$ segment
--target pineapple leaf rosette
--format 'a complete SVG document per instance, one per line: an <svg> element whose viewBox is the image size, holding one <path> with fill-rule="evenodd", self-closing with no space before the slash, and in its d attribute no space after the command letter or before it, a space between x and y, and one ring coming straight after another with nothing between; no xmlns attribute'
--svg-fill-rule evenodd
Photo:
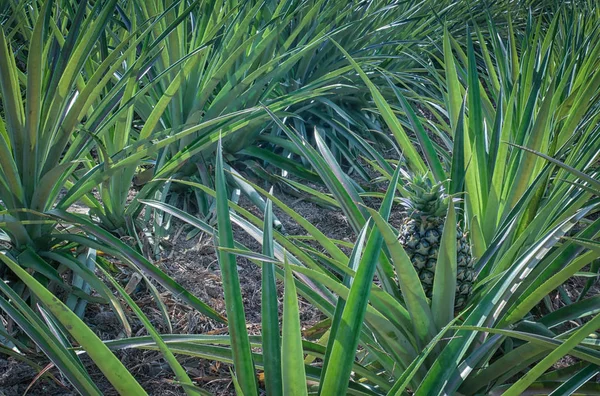
<svg viewBox="0 0 600 396"><path fill-rule="evenodd" d="M407 215L401 226L398 239L404 248L417 272L425 293L428 298L432 297L434 281L440 246L449 202L455 203L453 198L445 193L443 183L433 183L426 174L421 174L408 175L407 183L404 187L406 192L404 197L399 200L406 209ZM455 302L455 309L461 309L464 305L471 292L475 274L473 266L474 262L471 252L471 248L466 234L457 223L456 241L457 245L457 280Z"/></svg>

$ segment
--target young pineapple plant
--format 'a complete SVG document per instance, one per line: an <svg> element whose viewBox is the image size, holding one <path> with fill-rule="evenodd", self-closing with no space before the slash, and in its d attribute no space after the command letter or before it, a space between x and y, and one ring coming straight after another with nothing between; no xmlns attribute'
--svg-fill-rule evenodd
<svg viewBox="0 0 600 396"><path fill-rule="evenodd" d="M442 183L433 184L427 175L411 175L405 187L407 194L401 201L407 212L407 216L402 224L399 235L399 241L409 256L413 265L417 271L427 297L431 299L438 256L448 204L451 199L445 192ZM471 250L466 234L457 223L457 280L455 302L455 308L459 309L463 307L471 291L474 278L474 261L471 254Z"/></svg>

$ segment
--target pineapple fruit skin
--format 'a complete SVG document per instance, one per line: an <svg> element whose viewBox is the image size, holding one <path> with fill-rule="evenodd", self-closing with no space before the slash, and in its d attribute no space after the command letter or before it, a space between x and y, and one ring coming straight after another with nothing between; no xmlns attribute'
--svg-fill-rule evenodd
<svg viewBox="0 0 600 396"><path fill-rule="evenodd" d="M432 297L433 286L440 244L444 226L444 219L440 217L418 219L410 217L404 220L399 235L399 241L404 248L417 272L423 286L424 291L428 299ZM463 308L472 290L474 275L474 262L467 236L457 224L457 279L455 301L455 309Z"/></svg>

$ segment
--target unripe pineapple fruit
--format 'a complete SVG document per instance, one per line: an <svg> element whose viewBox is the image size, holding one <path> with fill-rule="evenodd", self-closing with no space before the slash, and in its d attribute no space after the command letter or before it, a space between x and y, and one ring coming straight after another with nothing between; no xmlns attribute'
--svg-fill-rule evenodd
<svg viewBox="0 0 600 396"><path fill-rule="evenodd" d="M411 177L405 188L409 195L401 200L407 211L408 216L404 220L400 229L399 240L410 258L413 265L417 271L427 297L431 298L432 294L439 249L443 231L449 197L445 194L442 184L433 184L426 175L420 176ZM455 302L455 309L462 308L471 292L474 275L473 261L470 246L466 235L457 223L457 278Z"/></svg>

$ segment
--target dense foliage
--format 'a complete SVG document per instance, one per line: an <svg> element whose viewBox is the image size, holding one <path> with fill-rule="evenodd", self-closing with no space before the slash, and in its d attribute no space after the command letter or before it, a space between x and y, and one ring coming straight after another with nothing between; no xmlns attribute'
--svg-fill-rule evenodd
<svg viewBox="0 0 600 396"><path fill-rule="evenodd" d="M58 379L86 396L103 394L80 358L86 353L121 395L147 394L113 351L128 348L159 350L177 379L173 386L186 394L205 394L176 356L191 356L233 364L232 376L237 394L360 395L600 394L599 296L593 294L600 271L600 10L594 1L347 1L4 0L0 10L0 352L38 366L27 357L40 350L59 371ZM225 316L176 282L158 264L165 238L173 237L173 217L214 240L224 289ZM354 231L351 243L330 238L273 194L273 185L343 214ZM175 335L164 299L164 290L216 322L227 323L228 335ZM237 264L238 255L253 261L262 276L261 335L249 337ZM89 304L104 304L116 314L125 339L102 341L84 319ZM142 311L113 261L127 267L146 288L164 321L162 333ZM303 338L298 303L299 295L326 319L314 326L315 338ZM275 206L305 231L305 238L290 237L273 212ZM263 249L255 252L234 238L234 225L249 234ZM585 279L575 300L561 291L573 278ZM549 303L549 295L558 289L564 298L558 310ZM132 316L144 327L146 336L132 336ZM243 194L262 215L238 205ZM284 280L283 302L279 302L276 279ZM401 225L389 220L399 210L405 214ZM556 364L569 354L576 362Z"/></svg>

